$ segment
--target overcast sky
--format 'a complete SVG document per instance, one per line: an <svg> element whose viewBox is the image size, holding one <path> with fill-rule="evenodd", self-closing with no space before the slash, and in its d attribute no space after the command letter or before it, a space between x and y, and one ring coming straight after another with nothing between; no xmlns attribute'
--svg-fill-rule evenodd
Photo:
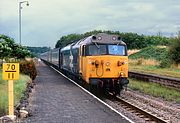
<svg viewBox="0 0 180 123"><path fill-rule="evenodd" d="M88 31L97 30L108 30L124 32L135 32L140 34L151 35L156 35L159 31L164 35L170 36L175 35L180 28L180 0L29 0L29 6L26 6L26 4L22 4L22 44L30 46L49 46L54 47L56 42L61 36L73 33L83 33ZM14 38L17 43L19 43L18 14L18 4L21 0L0 0L0 34L4 34Z"/></svg>

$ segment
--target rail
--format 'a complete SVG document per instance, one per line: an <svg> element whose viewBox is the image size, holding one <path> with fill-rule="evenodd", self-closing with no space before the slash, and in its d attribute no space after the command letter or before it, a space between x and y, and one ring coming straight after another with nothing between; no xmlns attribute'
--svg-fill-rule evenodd
<svg viewBox="0 0 180 123"><path fill-rule="evenodd" d="M124 108L131 112L132 113L133 113L137 116L143 119L147 122L163 123L168 123L168 121L162 120L164 119L158 117L153 114L142 109L136 106L125 100L120 97L117 96L116 99L118 102L119 104L120 102L119 106L120 105Z"/></svg>
<svg viewBox="0 0 180 123"><path fill-rule="evenodd" d="M166 86L174 88L178 90L180 90L180 78L176 78L163 76L153 74L149 74L145 73L135 72L129 71L128 74L129 72L129 77L132 78L134 78L139 79L145 81L158 83Z"/></svg>

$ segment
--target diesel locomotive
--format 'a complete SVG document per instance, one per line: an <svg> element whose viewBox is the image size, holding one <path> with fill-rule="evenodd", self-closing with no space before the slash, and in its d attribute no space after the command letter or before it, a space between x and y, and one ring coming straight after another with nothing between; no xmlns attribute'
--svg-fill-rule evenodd
<svg viewBox="0 0 180 123"><path fill-rule="evenodd" d="M41 59L52 64L56 66L61 70L68 72L75 76L80 78L86 83L89 85L97 86L102 89L112 93L115 95L120 94L121 91L126 87L129 82L127 78L128 78L128 61L127 48L126 44L122 41L120 37L116 35L112 35L103 33L98 33L100 34L90 36L73 43L68 45L67 46L60 49L55 49L51 50L48 52L41 54Z"/></svg>

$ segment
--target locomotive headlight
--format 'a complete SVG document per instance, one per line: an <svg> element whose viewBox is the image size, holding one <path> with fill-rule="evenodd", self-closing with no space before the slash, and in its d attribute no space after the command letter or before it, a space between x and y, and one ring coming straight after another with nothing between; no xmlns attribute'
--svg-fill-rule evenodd
<svg viewBox="0 0 180 123"><path fill-rule="evenodd" d="M110 62L106 62L106 66L110 66Z"/></svg>
<svg viewBox="0 0 180 123"><path fill-rule="evenodd" d="M95 61L91 59L90 60L89 58L88 63L94 65L95 63Z"/></svg>
<svg viewBox="0 0 180 123"><path fill-rule="evenodd" d="M112 40L114 40L115 42L116 38L115 35L114 37L113 35Z"/></svg>
<svg viewBox="0 0 180 123"><path fill-rule="evenodd" d="M128 64L128 63L125 59L124 64Z"/></svg>
<svg viewBox="0 0 180 123"><path fill-rule="evenodd" d="M121 77L125 74L121 72L119 74Z"/></svg>
<svg viewBox="0 0 180 123"><path fill-rule="evenodd" d="M100 36L99 35L98 40L102 40L102 37Z"/></svg>

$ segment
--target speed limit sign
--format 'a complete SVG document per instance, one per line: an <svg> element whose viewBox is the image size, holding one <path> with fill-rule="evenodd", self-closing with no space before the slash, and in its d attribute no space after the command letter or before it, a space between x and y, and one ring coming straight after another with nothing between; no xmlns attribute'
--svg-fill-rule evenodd
<svg viewBox="0 0 180 123"><path fill-rule="evenodd" d="M3 74L2 72L3 76L3 80L18 80L19 78L19 63L3 63Z"/></svg>

